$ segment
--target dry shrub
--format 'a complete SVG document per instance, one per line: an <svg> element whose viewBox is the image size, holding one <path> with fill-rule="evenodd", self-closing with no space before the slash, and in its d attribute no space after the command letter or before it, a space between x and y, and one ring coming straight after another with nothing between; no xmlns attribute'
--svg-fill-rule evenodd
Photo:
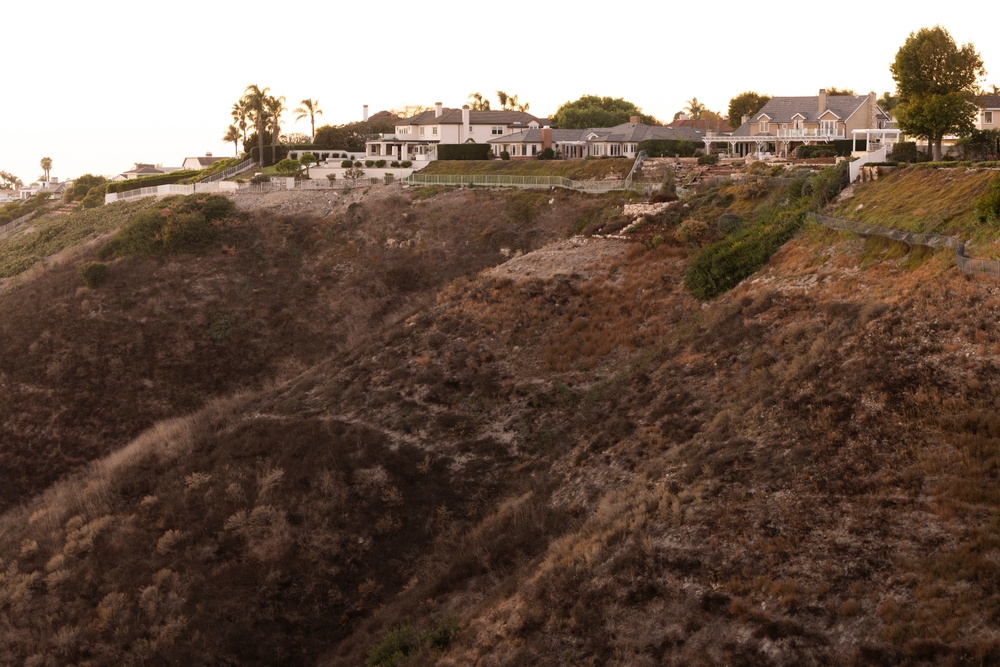
<svg viewBox="0 0 1000 667"><path fill-rule="evenodd" d="M702 221L693 219L689 219L682 222L678 227L674 233L676 240L685 243L691 242L696 243L703 239L709 232L709 225Z"/></svg>
<svg viewBox="0 0 1000 667"><path fill-rule="evenodd" d="M178 544L184 540L186 536L184 532L172 529L167 531L157 540L156 553L163 555L169 554Z"/></svg>
<svg viewBox="0 0 1000 667"><path fill-rule="evenodd" d="M98 605L96 612L96 618L94 622L94 627L99 631L104 632L113 629L120 624L122 619L127 614L127 600L125 594L120 592L113 592L105 595Z"/></svg>

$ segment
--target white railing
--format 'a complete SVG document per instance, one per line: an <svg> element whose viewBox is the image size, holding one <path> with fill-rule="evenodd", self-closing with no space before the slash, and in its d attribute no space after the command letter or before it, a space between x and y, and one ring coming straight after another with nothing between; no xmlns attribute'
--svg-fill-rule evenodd
<svg viewBox="0 0 1000 667"><path fill-rule="evenodd" d="M258 161L250 158L234 166L207 177L199 183L208 183L227 179L232 176L248 170L258 165Z"/></svg>
<svg viewBox="0 0 1000 667"><path fill-rule="evenodd" d="M164 197L172 195L188 195L196 193L209 193L230 192L238 190L238 184L226 181L209 183L198 183L191 185L169 184L129 190L123 192L107 193L105 197L105 203L149 197Z"/></svg>
<svg viewBox="0 0 1000 667"><path fill-rule="evenodd" d="M852 183L859 177L861 168L866 164L874 162L884 162L887 156L888 146L884 145L879 149L850 163L850 182Z"/></svg>
<svg viewBox="0 0 1000 667"><path fill-rule="evenodd" d="M829 131L821 129L796 129L778 129L777 137L784 139L807 139L811 140L818 139L846 139L846 131L838 130Z"/></svg>

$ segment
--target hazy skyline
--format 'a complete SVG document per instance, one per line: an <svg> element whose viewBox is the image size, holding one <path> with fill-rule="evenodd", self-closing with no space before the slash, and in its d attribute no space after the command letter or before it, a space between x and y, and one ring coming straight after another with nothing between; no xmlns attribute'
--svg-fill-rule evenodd
<svg viewBox="0 0 1000 667"><path fill-rule="evenodd" d="M293 110L303 98L318 99L324 112L316 126L360 120L364 103L373 112L409 104L461 106L475 90L494 100L498 88L517 95L538 116L552 115L560 104L586 94L625 98L661 120L670 120L693 96L713 110L725 113L730 97L747 90L774 95L815 95L818 88L833 86L880 94L895 89L888 66L910 32L940 23L960 45L972 41L988 69L984 84L1000 83L1000 46L983 2L886 2L872 12L870 3L846 2L829 14L801 9L756 11L743 3L680 3L634 2L591 11L579 3L555 2L524 11L446 1L429 4L385 2L375 12L367 5L343 2L290 5L256 2L222 6L178 0L163 8L105 1L86 5L62 3L4 8L5 34L0 56L10 67L0 108L0 167L29 183L41 175L40 158L52 157L52 174L62 180L90 172L112 176L141 161L179 167L184 158L206 154L233 156L233 145L222 143L231 107L249 83L267 86ZM308 119L296 123L288 112L282 131L310 133Z"/></svg>

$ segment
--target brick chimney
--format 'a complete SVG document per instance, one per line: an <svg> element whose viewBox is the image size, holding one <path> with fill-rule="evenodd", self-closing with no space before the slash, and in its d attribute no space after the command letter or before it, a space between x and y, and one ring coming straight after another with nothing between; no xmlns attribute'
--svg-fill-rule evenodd
<svg viewBox="0 0 1000 667"><path fill-rule="evenodd" d="M206 157L212 157L212 153L210 152L206 152Z"/></svg>
<svg viewBox="0 0 1000 667"><path fill-rule="evenodd" d="M369 117L369 107L366 103L363 107L363 121L367 122Z"/></svg>
<svg viewBox="0 0 1000 667"><path fill-rule="evenodd" d="M818 99L818 113L821 114L827 110L827 94L826 89L820 89Z"/></svg>
<svg viewBox="0 0 1000 667"><path fill-rule="evenodd" d="M440 117L443 113L443 104L440 102L435 102L435 118L436 118Z"/></svg>
<svg viewBox="0 0 1000 667"><path fill-rule="evenodd" d="M877 100L875 91L871 91L868 95L867 108L868 112L867 117L867 128L877 128Z"/></svg>
<svg viewBox="0 0 1000 667"><path fill-rule="evenodd" d="M541 130L542 150L552 147L552 129L548 126L544 126Z"/></svg>
<svg viewBox="0 0 1000 667"><path fill-rule="evenodd" d="M630 116L630 118L629 122L635 124L637 124L641 122L641 120L639 116Z"/></svg>

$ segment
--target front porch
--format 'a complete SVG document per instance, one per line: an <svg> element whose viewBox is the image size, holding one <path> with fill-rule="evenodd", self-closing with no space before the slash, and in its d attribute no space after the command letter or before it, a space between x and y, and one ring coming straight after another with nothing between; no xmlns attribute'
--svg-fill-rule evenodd
<svg viewBox="0 0 1000 667"><path fill-rule="evenodd" d="M414 161L428 161L436 159L436 153L437 141L402 139L394 137L384 137L366 142L366 155L370 157L401 161L407 160Z"/></svg>

